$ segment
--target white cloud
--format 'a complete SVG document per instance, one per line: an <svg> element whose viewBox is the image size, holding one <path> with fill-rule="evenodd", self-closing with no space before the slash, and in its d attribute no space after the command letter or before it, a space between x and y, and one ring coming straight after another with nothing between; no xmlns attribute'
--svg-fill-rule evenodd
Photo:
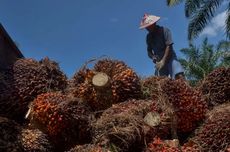
<svg viewBox="0 0 230 152"><path fill-rule="evenodd" d="M212 36L216 36L221 30L222 32L225 26L225 21L227 17L227 11L223 11L225 12L220 13L214 17L211 21L210 25L205 28L201 34L202 35Z"/></svg>
<svg viewBox="0 0 230 152"><path fill-rule="evenodd" d="M210 27L206 27L201 34L202 35L216 36L217 34L217 29L213 27L209 26Z"/></svg>

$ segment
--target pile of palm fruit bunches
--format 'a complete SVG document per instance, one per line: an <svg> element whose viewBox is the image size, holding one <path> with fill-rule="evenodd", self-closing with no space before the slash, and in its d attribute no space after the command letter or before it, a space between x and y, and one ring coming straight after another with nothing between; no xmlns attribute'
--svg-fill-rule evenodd
<svg viewBox="0 0 230 152"><path fill-rule="evenodd" d="M58 64L47 57L39 61L32 59L19 59L11 66L4 71L0 73L0 151L3 152L230 152L230 68L223 67L216 69L199 82L197 86L193 87L185 80L180 79L174 80L167 77L157 77L155 76L143 77L138 76L136 72L122 61L108 58L99 58L83 65L74 75L71 79L68 79L65 74L61 71ZM92 68L88 68L89 64L93 64Z"/></svg>

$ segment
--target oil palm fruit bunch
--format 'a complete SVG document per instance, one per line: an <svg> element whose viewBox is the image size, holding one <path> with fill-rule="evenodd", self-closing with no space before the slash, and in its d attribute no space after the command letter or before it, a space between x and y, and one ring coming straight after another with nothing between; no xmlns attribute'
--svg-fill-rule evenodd
<svg viewBox="0 0 230 152"><path fill-rule="evenodd" d="M154 103L153 101L150 107L151 108L151 112L146 115L145 118L145 122L151 126L155 128L152 133L152 134L149 139L149 141L152 141L153 134L158 137L164 140L167 139L172 139L170 138L176 139L177 137L177 124L174 110L170 104L168 103L167 99L162 98L162 96L159 97L159 100L155 100ZM149 121L150 123L147 122Z"/></svg>
<svg viewBox="0 0 230 152"><path fill-rule="evenodd" d="M169 101L169 103L171 103L176 115L177 119L177 126L178 132L183 133L189 132L194 130L200 121L201 121L205 118L205 114L207 110L207 105L202 96L201 92L198 91L189 86L183 79L173 80L169 79L162 82L161 87L163 91L167 96Z"/></svg>
<svg viewBox="0 0 230 152"><path fill-rule="evenodd" d="M85 67L82 67L79 71L75 73L73 77L70 81L71 85L74 85L71 87L78 87L76 86L80 85L86 81L90 81L88 80L92 79L92 77L94 74L92 71L84 66Z"/></svg>
<svg viewBox="0 0 230 152"><path fill-rule="evenodd" d="M160 85L160 81L165 80L163 79L168 79L167 77L159 76L151 76L149 77L148 77L141 79L141 86L144 100L145 99L150 99L157 100L159 96L160 96L162 91L161 92Z"/></svg>
<svg viewBox="0 0 230 152"><path fill-rule="evenodd" d="M102 72L108 75L111 80L111 87L112 91L113 99L115 103L124 101L131 98L139 98L141 94L141 91L140 80L136 73L122 61L116 60L106 59L102 59L104 60L100 60L95 64L94 69L94 71L101 72Z"/></svg>
<svg viewBox="0 0 230 152"><path fill-rule="evenodd" d="M131 98L139 98L141 94L140 80L136 73L123 62L121 61L109 59L101 59L96 63L92 69L88 69L84 68L78 71L73 78L73 81L77 87L75 93L76 96L81 98L85 101L89 103L89 104L93 110L103 110L111 106L112 104L124 101ZM78 81L81 84L77 84Z"/></svg>
<svg viewBox="0 0 230 152"><path fill-rule="evenodd" d="M228 103L229 104L224 104L216 107L212 110L207 113L207 117L205 121L199 129L195 132L195 136L193 137L189 140L190 144L190 145L199 147L203 151L213 152L222 151L226 151L230 144L230 104Z"/></svg>
<svg viewBox="0 0 230 152"><path fill-rule="evenodd" d="M18 136L20 132L21 128L21 126L15 122L4 117L0 117L0 150L2 152L23 152L23 148L18 139Z"/></svg>
<svg viewBox="0 0 230 152"><path fill-rule="evenodd" d="M46 76L48 80L48 87L50 90L55 91L65 90L67 86L67 78L65 74L61 71L59 66L57 62L51 60L47 57L46 57L38 62L41 64L42 68L44 68L46 72Z"/></svg>
<svg viewBox="0 0 230 152"><path fill-rule="evenodd" d="M125 102L115 104L111 107L105 110L101 116L97 121L93 123L93 143L100 146L105 147L109 147L112 145L117 148L115 149L120 152L120 151L124 152L129 151L141 151L144 145L145 141L145 137L151 133L153 128L147 125L144 120L145 115L151 110L152 101L138 100L129 100Z"/></svg>
<svg viewBox="0 0 230 152"><path fill-rule="evenodd" d="M19 139L22 145L24 151L27 152L52 152L53 150L53 149L48 139L47 135L40 131L41 130L35 129L27 129L25 128L20 131Z"/></svg>
<svg viewBox="0 0 230 152"><path fill-rule="evenodd" d="M92 82L93 77L95 74L95 72L94 71L87 68L82 68L74 75L73 79L72 79L70 84L72 88L70 88L71 91L69 92L73 92L74 96L81 99L86 102L90 104L91 109L98 110L101 108L99 107L103 107L103 104L97 100L100 100L98 99L96 90L93 85Z"/></svg>
<svg viewBox="0 0 230 152"><path fill-rule="evenodd" d="M48 93L45 93L38 96L33 102L31 106L30 111L29 118L31 118L31 126L35 127L40 129L48 135L56 146L60 148L66 148L77 144L81 144L89 141L91 137L90 134L90 128L89 124L90 118L90 114L88 108L81 102L77 99L70 95L66 95L60 92L52 92Z"/></svg>
<svg viewBox="0 0 230 152"><path fill-rule="evenodd" d="M184 152L205 152L200 148L202 147L198 147L200 146L191 141L189 141L182 146L181 147L181 151Z"/></svg>
<svg viewBox="0 0 230 152"><path fill-rule="evenodd" d="M162 140L158 137L155 137L153 140L148 146L145 151L146 152L181 152L178 147L178 146L174 144L176 142L172 141L167 141L167 142Z"/></svg>
<svg viewBox="0 0 230 152"><path fill-rule="evenodd" d="M17 97L17 93L14 87L13 81L14 81L12 70L8 69L4 71L1 71L0 74L0 116L7 117L14 115L16 114L13 112L18 111L14 108L19 107L18 102L14 102L18 100Z"/></svg>
<svg viewBox="0 0 230 152"><path fill-rule="evenodd" d="M43 59L40 63L32 59L21 59L17 60L13 66L9 69L6 80L9 83L4 86L8 89L4 91L0 99L1 109L0 113L6 116L14 119L19 120L23 119L25 114L28 109L28 104L34 100L39 94L54 90L64 90L67 85L67 79L65 75L61 72L57 64L47 58Z"/></svg>
<svg viewBox="0 0 230 152"><path fill-rule="evenodd" d="M216 69L206 76L201 84L198 88L202 91L203 95L205 96L209 106L210 106L210 108L216 105L224 103L229 101L230 97L230 68L221 67L221 68Z"/></svg>

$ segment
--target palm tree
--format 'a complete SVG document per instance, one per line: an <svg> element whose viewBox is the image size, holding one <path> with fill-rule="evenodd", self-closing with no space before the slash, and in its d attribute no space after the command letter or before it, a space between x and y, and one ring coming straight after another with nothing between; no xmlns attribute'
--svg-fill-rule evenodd
<svg viewBox="0 0 230 152"><path fill-rule="evenodd" d="M229 40L230 36L230 2L226 2L230 0L167 0L167 5L169 6L173 6L178 4L182 2L185 2L185 16L189 19L188 34L188 38L189 40L193 40L195 38L202 32L205 27L211 20L214 16L214 14L219 6L225 2L229 4L227 5L226 9L227 17L225 21L226 25L225 27L226 35Z"/></svg>
<svg viewBox="0 0 230 152"><path fill-rule="evenodd" d="M184 48L180 50L184 55L186 59L179 59L180 62L185 69L185 74L189 81L190 80L193 85L201 79L202 79L208 74L216 68L220 66L230 66L229 59L227 61L225 58L225 54L229 53L230 47L230 42L226 41L222 41L216 46L209 44L207 38L205 38L202 43L202 44L201 48L198 48L192 44L190 44L189 48Z"/></svg>
<svg viewBox="0 0 230 152"><path fill-rule="evenodd" d="M220 66L222 66L229 67L230 65L230 42L228 41L220 41L217 47L217 48L221 53L222 59L221 57L221 62Z"/></svg>

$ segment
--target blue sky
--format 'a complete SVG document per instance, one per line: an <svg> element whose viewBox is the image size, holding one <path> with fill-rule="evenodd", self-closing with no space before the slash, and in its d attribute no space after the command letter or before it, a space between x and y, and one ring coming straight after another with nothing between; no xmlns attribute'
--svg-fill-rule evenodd
<svg viewBox="0 0 230 152"><path fill-rule="evenodd" d="M184 16L184 8L183 4L170 8L166 6L166 0L67 0L41 0L37 1L33 0L22 0L18 1L8 0L1 0L0 11L0 21L21 50L25 57L40 60L46 56L58 62L62 70L70 77L87 61L93 58L105 55L113 59L121 60L136 71L138 75L147 76L154 74L154 66L151 61L147 56L145 37L147 33L145 30L139 30L139 23L144 13L148 13L161 16L161 20L157 23L167 27L171 30L174 42L174 47L180 58L181 54L179 52L180 49L188 46L187 35L187 27L188 21ZM225 16L221 10L216 14L217 16L205 30L200 39L208 35L210 42L214 43L220 40L224 37L223 28L223 19Z"/></svg>

